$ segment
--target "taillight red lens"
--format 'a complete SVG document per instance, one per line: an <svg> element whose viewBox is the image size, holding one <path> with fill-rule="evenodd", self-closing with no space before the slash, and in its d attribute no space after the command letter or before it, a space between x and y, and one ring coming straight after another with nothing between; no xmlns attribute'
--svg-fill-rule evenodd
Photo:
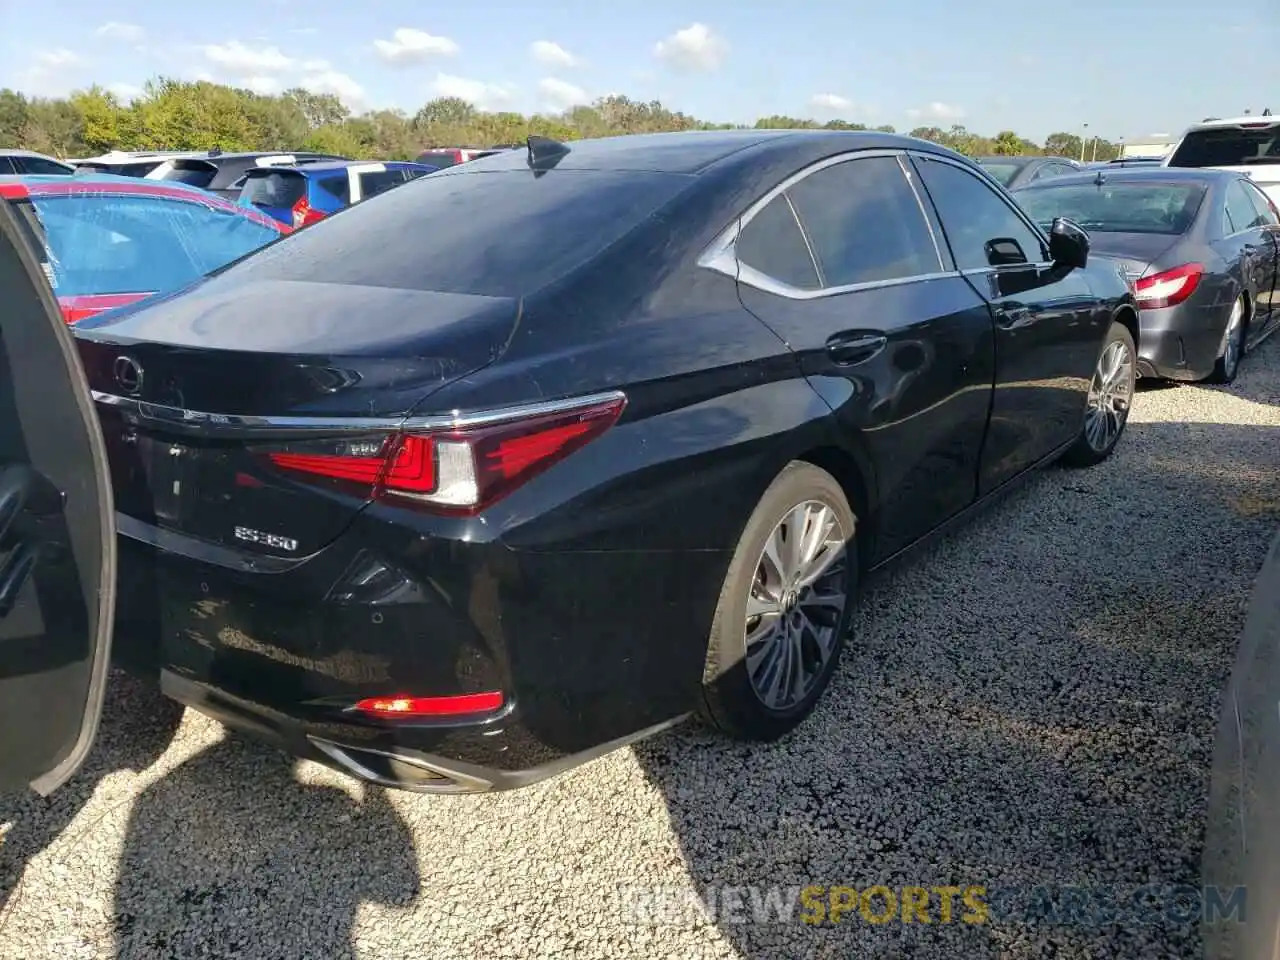
<svg viewBox="0 0 1280 960"><path fill-rule="evenodd" d="M1188 299L1197 288L1204 272L1203 266L1198 263L1190 263L1172 269L1138 279L1135 285L1135 298L1140 309L1158 309L1177 305Z"/></svg>
<svg viewBox="0 0 1280 960"><path fill-rule="evenodd" d="M504 703L504 696L499 690L479 693L446 696L424 697L399 696L367 698L354 705L356 711L375 716L407 719L466 715L492 712L501 708Z"/></svg>
<svg viewBox="0 0 1280 960"><path fill-rule="evenodd" d="M296 229L304 225L307 215L310 211L310 207L307 199L305 195L297 200L291 207L291 211L293 227Z"/></svg>
<svg viewBox="0 0 1280 960"><path fill-rule="evenodd" d="M601 400L570 406L560 410L494 419L478 418L475 425L424 432L403 433L383 440L363 440L340 444L331 453L285 451L268 454L271 462L282 469L369 486L369 495L392 500L415 502L435 511L456 514L472 514L486 508L607 431L617 421L626 404L621 394Z"/></svg>

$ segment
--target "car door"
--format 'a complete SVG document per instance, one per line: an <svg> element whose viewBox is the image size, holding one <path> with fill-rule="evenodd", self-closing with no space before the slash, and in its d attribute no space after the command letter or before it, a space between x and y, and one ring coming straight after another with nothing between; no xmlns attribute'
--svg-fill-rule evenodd
<svg viewBox="0 0 1280 960"><path fill-rule="evenodd" d="M1229 264L1238 264L1242 281L1255 307L1267 299L1274 284L1275 254L1274 241L1262 222L1258 210L1248 192L1245 180L1236 178L1227 185L1222 213L1222 238L1210 245ZM1255 316L1249 332L1250 341L1255 341L1270 318Z"/></svg>
<svg viewBox="0 0 1280 960"><path fill-rule="evenodd" d="M1256 336L1264 336L1280 323L1280 213L1271 199L1256 185L1246 180L1240 180L1241 185L1252 202L1257 214L1255 225L1269 245L1269 251L1264 247L1261 262L1262 269L1261 284L1256 292L1255 313Z"/></svg>
<svg viewBox="0 0 1280 960"><path fill-rule="evenodd" d="M956 266L989 305L995 324L996 369L990 421L982 451L978 483L979 496L987 494L1075 439L1082 423L1087 386L1107 318L1098 310L1096 298L1081 272L1056 266L1049 261L1047 239L1004 193L964 163L933 154L915 153L912 158L937 214Z"/></svg>
<svg viewBox="0 0 1280 960"><path fill-rule="evenodd" d="M112 498L103 443L83 370L40 266L7 204L0 203L0 356L0 794L32 787L43 794L54 790L75 772L89 751L96 733L109 662L115 588L115 537Z"/></svg>
<svg viewBox="0 0 1280 960"><path fill-rule="evenodd" d="M988 309L944 255L900 152L876 150L822 161L768 194L746 212L736 246L740 300L796 352L802 372L835 413L849 443L858 444L874 466L878 494L876 556L884 559L974 502L976 470L987 416L994 362L992 324Z"/></svg>

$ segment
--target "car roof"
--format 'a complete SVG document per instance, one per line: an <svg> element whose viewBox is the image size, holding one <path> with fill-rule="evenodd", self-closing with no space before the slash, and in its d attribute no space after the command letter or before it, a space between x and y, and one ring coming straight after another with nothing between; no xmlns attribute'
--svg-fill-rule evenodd
<svg viewBox="0 0 1280 960"><path fill-rule="evenodd" d="M66 163L51 156L34 151L15 148L0 148L0 156L26 157L53 160L59 163Z"/></svg>
<svg viewBox="0 0 1280 960"><path fill-rule="evenodd" d="M1280 124L1280 116L1270 115L1245 115L1232 118L1215 118L1190 125L1185 132L1189 133L1228 127L1245 127L1264 128Z"/></svg>
<svg viewBox="0 0 1280 960"><path fill-rule="evenodd" d="M797 129L761 130L760 129L670 132L566 141L568 152L553 164L557 170L600 170L697 174L726 158L751 148L788 150L808 145L826 144L838 149L915 149L955 156L954 152L933 143L900 135L869 131L844 131ZM484 157L438 171L437 176L461 176L505 170L527 169L527 151L522 149L500 151Z"/></svg>
<svg viewBox="0 0 1280 960"><path fill-rule="evenodd" d="M1174 168L1159 166L1138 166L1103 170L1096 169L1058 176L1047 180L1040 180L1021 189L1036 190L1071 184L1095 183L1100 174L1104 179L1104 183L1123 182L1172 183L1197 183L1207 185L1241 178L1238 172L1208 168Z"/></svg>
<svg viewBox="0 0 1280 960"><path fill-rule="evenodd" d="M984 155L971 158L980 164L995 163L1003 163L1024 166L1033 162L1052 159L1058 159L1041 156L1011 155Z"/></svg>

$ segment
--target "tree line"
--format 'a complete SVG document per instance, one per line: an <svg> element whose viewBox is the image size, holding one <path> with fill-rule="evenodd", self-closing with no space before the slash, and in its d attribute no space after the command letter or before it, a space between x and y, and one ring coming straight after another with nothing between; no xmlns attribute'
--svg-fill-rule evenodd
<svg viewBox="0 0 1280 960"><path fill-rule="evenodd" d="M743 125L710 123L668 108L657 101L644 102L613 94L555 115L482 111L456 96L433 99L415 113L387 109L353 113L336 96L295 88L274 96L203 81L191 82L161 77L148 82L141 94L127 103L98 85L62 98L30 97L10 89L0 89L0 147L20 147L64 158L92 155L111 150L175 149L180 150L312 150L357 158L412 159L429 146L484 147L521 142L531 134L567 139L653 132L739 128ZM924 125L905 132L970 155L1057 155L1084 159L1111 160L1120 154L1117 143L1058 131L1039 144L1006 129L988 137L956 124L946 128ZM870 127L838 119L821 123L808 119L776 115L757 119L754 129L816 129L897 131L892 126Z"/></svg>

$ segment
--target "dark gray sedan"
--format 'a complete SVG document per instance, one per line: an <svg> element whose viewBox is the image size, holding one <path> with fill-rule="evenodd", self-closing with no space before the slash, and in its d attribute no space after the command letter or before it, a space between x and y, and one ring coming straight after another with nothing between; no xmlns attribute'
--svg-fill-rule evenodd
<svg viewBox="0 0 1280 960"><path fill-rule="evenodd" d="M1184 381L1231 382L1244 355L1280 325L1280 296L1277 273L1280 268L1280 215L1268 197L1238 171L1159 168L1118 169L1065 176L1017 190L1016 197L1024 209L1041 224L1066 216L1090 232L1093 253L1120 261L1134 287L1140 312L1138 376Z"/></svg>
<svg viewBox="0 0 1280 960"><path fill-rule="evenodd" d="M1067 158L1047 156L1018 156L992 155L972 158L989 174L1007 189L1012 190L1049 178L1076 173L1083 169L1081 164Z"/></svg>

